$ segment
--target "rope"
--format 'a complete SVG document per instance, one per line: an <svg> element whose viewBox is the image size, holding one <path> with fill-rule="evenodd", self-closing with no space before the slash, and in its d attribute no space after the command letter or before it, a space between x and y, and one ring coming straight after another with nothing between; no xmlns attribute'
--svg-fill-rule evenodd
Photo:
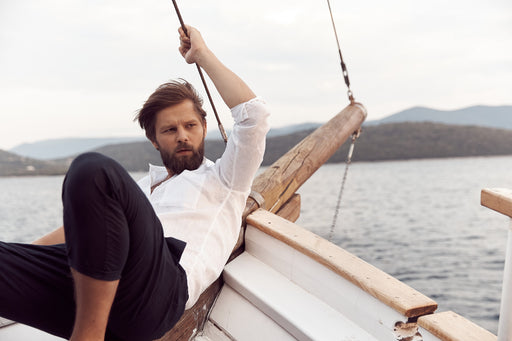
<svg viewBox="0 0 512 341"><path fill-rule="evenodd" d="M210 103L217 121L219 130L223 139L226 144L227 142L227 136L223 126L218 115L217 111L210 93L205 79L200 67L196 62L196 66ZM174 7L182 28L184 32L187 37L189 36L177 4L175 0L172 0Z"/></svg>

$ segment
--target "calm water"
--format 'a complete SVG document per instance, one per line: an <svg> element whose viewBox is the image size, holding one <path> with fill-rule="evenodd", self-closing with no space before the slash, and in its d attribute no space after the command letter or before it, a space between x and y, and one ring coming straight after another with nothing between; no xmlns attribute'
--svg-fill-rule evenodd
<svg viewBox="0 0 512 341"><path fill-rule="evenodd" d="M512 187L512 157L445 159L365 163L355 163L351 165L344 192L339 216L332 241L440 303L438 311L453 310L496 334L497 328L507 233L509 219L480 205L480 189L488 187ZM0 240L28 242L62 225L60 191L63 177L28 177L24 178L0 178ZM325 165L301 188L302 212L298 224L324 237L329 237L339 187L344 169L344 164ZM135 179L142 174L134 174Z"/></svg>

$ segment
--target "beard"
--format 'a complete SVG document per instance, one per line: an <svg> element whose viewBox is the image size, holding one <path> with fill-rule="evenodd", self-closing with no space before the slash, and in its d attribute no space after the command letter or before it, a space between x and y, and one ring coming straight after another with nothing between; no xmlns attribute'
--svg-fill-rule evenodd
<svg viewBox="0 0 512 341"><path fill-rule="evenodd" d="M159 151L164 165L167 169L171 171L173 175L177 175L181 173L185 170L195 170L202 164L204 156L204 139L197 149L189 144L185 143L180 143L173 151L169 151L159 146ZM177 152L181 150L188 150L192 151L192 155L177 155Z"/></svg>

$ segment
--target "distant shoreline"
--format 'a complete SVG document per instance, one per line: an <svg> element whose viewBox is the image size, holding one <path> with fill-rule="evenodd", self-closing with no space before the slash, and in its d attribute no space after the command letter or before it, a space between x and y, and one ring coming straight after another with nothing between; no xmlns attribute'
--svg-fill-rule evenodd
<svg viewBox="0 0 512 341"><path fill-rule="evenodd" d="M405 122L365 126L356 143L352 161L384 161L485 156L512 155L512 130L470 126L450 125L427 122ZM73 157L54 160L35 160L0 150L0 176L30 176L61 175L65 173ZM110 145L92 150L102 153L115 159L131 172L146 171L148 163L160 164L160 155L148 141ZM266 151L262 165L266 166L270 165L315 129L311 129L280 136L268 137ZM218 159L222 154L225 147L223 141L213 140L207 142L206 149L206 157L212 160ZM347 141L326 163L341 163L346 162L349 145Z"/></svg>

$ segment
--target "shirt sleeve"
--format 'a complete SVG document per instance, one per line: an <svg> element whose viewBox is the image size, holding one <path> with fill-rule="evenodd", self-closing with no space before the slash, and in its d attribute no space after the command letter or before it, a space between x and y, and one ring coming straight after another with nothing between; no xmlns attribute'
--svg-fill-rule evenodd
<svg viewBox="0 0 512 341"><path fill-rule="evenodd" d="M269 112L265 103L262 99L257 97L247 102L238 105L231 109L231 112L235 123L227 144L225 151L222 156L216 163L221 181L232 190L240 191L244 192L250 190L253 179L262 162L265 149L265 138L269 129L268 120Z"/></svg>

